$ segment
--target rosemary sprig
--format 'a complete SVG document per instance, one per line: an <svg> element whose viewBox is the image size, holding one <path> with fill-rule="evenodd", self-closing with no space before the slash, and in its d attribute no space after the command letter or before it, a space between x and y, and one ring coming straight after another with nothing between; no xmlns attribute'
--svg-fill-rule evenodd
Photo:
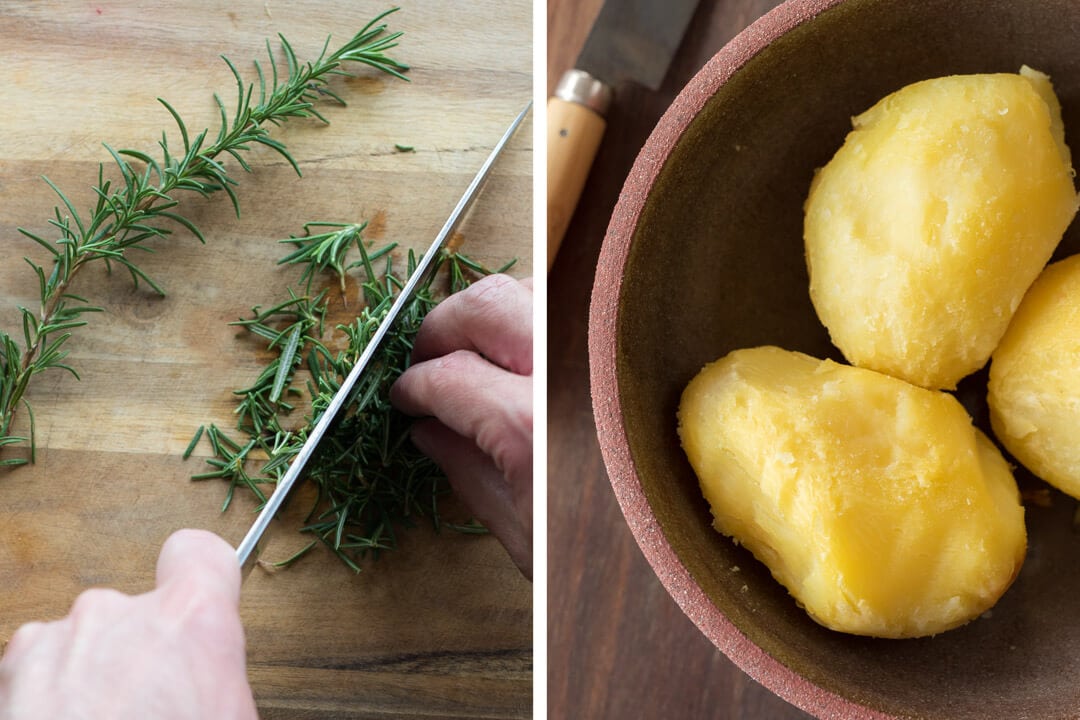
<svg viewBox="0 0 1080 720"><path fill-rule="evenodd" d="M310 288L312 278L330 273L338 276L340 286L346 273L359 267L365 276L362 286L365 304L354 321L336 326L342 348L334 353L325 344L321 321L330 300L326 290L312 297L300 297L291 290L289 299L268 309L253 308L251 317L238 323L266 341L277 354L252 385L239 391L238 427L246 439L225 443L218 428L209 433L213 454L207 461L214 469L195 478L218 477L229 481L226 507L239 487L249 487L260 503L266 499L259 486L280 479L385 316L404 281L393 271L392 244L373 251L364 245L359 226L312 223L305 227L337 227L338 232L296 243L299 249L282 262L305 264L301 280ZM450 293L465 289L474 277L493 272L457 252L443 251L437 269L416 293L385 340L377 359L359 380L337 422L331 427L307 468L307 479L316 486L316 497L301 531L315 538L303 550L276 565L289 565L319 543L328 546L346 565L358 573L364 557L397 547L396 531L426 517L440 528L439 500L449 489L442 471L408 441L412 419L396 411L389 402L389 387L408 368L413 339L427 313L437 303L439 277L447 278ZM293 405L271 400L273 394L307 395L307 408L303 424L294 430L285 429ZM257 447L268 458L254 474L235 464L240 453ZM360 259L347 264L345 249L329 263L316 248L356 248ZM472 522L446 525L462 533L484 532L482 527ZM295 370L306 369L306 394L296 387ZM410 250L404 274L414 270L417 260ZM375 262L385 259L384 270L377 271Z"/></svg>
<svg viewBox="0 0 1080 720"><path fill-rule="evenodd" d="M345 104L327 84L334 75L350 75L342 67L347 63L360 63L404 80L407 66L386 56L402 33L390 33L382 22L395 8L376 17L339 49L329 51L329 37L317 60L301 64L286 37L278 35L286 64L280 68L268 41L269 74L255 61L257 82L246 84L233 62L223 57L236 81L237 99L231 115L218 95L214 96L220 115L220 126L211 141L209 128L193 135L177 111L165 100L158 98L175 122L183 149L177 152L164 133L158 144L161 152L159 159L139 150L106 148L119 174L119 180L106 179L105 164L100 165L94 192L97 200L87 213L81 213L60 187L45 179L60 200L49 223L59 236L50 240L21 227L18 231L48 252L51 270L26 258L38 279L41 303L35 312L21 306L22 339L0 331L0 449L29 441L31 462L35 451L32 411L24 394L32 377L49 369L64 369L78 378L76 370L66 362L71 331L86 324L85 314L102 310L69 289L81 269L96 261L126 268L136 288L141 281L163 296L165 291L137 265L128 250L152 251L151 241L165 239L179 225L205 244L205 239L194 223L176 211L182 191L207 196L224 191L239 215L238 182L223 163L232 157L246 173L252 170L243 155L259 144L279 154L299 174L299 166L284 144L270 136L270 128L294 118L314 118L328 123L315 104L325 98ZM12 435L12 423L21 404L32 419L28 436ZM7 458L0 465L16 465L28 462L27 458Z"/></svg>
<svg viewBox="0 0 1080 720"><path fill-rule="evenodd" d="M300 237L294 236L279 242L296 244L296 250L279 260L278 264L300 264L305 266L300 280L309 291L315 275L328 271L332 271L339 276L341 290L344 294L346 273L345 260L350 248L355 245L361 250L361 234L368 223L350 224L319 222L310 222L304 225L305 235ZM332 228L326 232L311 234L312 228ZM387 252L392 248L383 248Z"/></svg>

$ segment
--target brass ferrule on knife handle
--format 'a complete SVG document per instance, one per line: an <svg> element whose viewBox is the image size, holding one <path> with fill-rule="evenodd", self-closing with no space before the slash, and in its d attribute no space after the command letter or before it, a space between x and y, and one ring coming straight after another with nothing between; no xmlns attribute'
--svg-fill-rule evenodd
<svg viewBox="0 0 1080 720"><path fill-rule="evenodd" d="M610 86L585 71L577 69L571 69L563 74L555 89L554 96L568 102L576 103L589 108L602 117L606 117L612 101L613 91Z"/></svg>
<svg viewBox="0 0 1080 720"><path fill-rule="evenodd" d="M611 104L613 92L610 86L581 70L570 70L562 76L547 106L548 117L547 140L548 151L547 228L548 270L553 263L575 209L606 128L605 115Z"/></svg>

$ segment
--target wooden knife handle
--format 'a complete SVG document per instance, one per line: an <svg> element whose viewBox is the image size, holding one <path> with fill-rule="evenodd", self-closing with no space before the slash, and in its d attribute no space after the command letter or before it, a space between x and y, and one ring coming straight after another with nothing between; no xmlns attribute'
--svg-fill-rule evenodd
<svg viewBox="0 0 1080 720"><path fill-rule="evenodd" d="M552 265L576 206L606 127L606 121L600 114L582 104L553 97L547 103L547 229L548 269Z"/></svg>

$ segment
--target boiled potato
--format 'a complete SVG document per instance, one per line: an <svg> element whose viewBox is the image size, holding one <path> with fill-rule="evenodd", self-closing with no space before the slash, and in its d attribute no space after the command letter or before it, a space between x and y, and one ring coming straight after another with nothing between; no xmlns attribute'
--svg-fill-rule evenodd
<svg viewBox="0 0 1080 720"><path fill-rule="evenodd" d="M988 394L992 425L998 440L1029 470L1070 495L1080 498L1080 323L1080 255L1049 265L1028 291L991 360Z"/></svg>
<svg viewBox="0 0 1080 720"><path fill-rule="evenodd" d="M965 623L990 608L1015 578L1026 551L1024 513L1010 468L994 445L974 427L962 406L950 394L927 390L882 374L771 347L738 350L704 368L685 389L679 409L679 436L711 508L716 529L750 549L818 623L846 633L893 638L931 635Z"/></svg>
<svg viewBox="0 0 1080 720"><path fill-rule="evenodd" d="M953 76L916 83L890 95L853 120L854 128L832 160L815 175L805 206L804 236L812 303L836 346L852 364L887 373L928 388L954 388L958 380L984 365L1000 339L1024 293L1047 262L1077 209L1069 150L1065 143L1060 109L1047 76L1024 67L1020 74Z"/></svg>

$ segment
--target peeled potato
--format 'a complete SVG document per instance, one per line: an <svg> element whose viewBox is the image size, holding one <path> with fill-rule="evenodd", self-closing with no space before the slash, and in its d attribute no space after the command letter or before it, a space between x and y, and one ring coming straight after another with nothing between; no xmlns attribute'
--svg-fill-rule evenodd
<svg viewBox="0 0 1080 720"><path fill-rule="evenodd" d="M988 390L992 426L998 439L1021 463L1038 476L1072 496L1080 498L1080 342L1080 255L1049 265L1029 290L992 357Z"/></svg>
<svg viewBox="0 0 1080 720"><path fill-rule="evenodd" d="M1021 566L1026 548L1024 513L1009 465L950 394L923 389L885 375L771 347L738 350L704 368L684 391L679 410L679 436L712 510L715 528L750 549L816 621L827 627L853 634L893 638L932 635L965 623L990 608L1011 583Z"/></svg>
<svg viewBox="0 0 1080 720"><path fill-rule="evenodd" d="M835 344L852 364L887 373L928 388L954 388L958 380L983 366L1000 339L1024 293L1047 262L1077 209L1069 149L1065 144L1060 108L1047 76L1024 67L1019 74L953 76L916 83L890 95L853 120L854 128L837 154L814 178L805 207L804 234L812 303Z"/></svg>

